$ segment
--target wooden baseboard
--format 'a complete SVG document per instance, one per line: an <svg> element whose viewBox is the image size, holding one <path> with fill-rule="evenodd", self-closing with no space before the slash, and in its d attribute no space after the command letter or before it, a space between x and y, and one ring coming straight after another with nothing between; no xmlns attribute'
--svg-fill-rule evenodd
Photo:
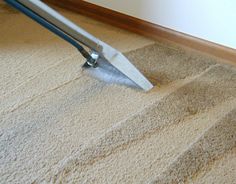
<svg viewBox="0 0 236 184"><path fill-rule="evenodd" d="M99 6L80 0L44 0L49 3L65 8L90 17L110 24L114 26L128 30L157 40L164 39L202 52L219 57L223 59L231 61L236 63L236 49L232 49L218 44L201 39L182 33L151 23L143 20L126 15L103 7Z"/></svg>

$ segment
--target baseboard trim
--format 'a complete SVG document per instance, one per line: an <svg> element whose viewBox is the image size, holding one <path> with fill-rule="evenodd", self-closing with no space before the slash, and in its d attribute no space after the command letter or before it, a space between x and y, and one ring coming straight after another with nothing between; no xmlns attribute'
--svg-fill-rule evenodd
<svg viewBox="0 0 236 184"><path fill-rule="evenodd" d="M140 19L123 14L100 6L80 0L44 0L50 3L56 5L60 7L68 9L73 11L110 24L114 26L128 30L157 40L165 40L179 44L214 56L236 63L236 49L229 48L218 44L201 39L182 33L148 22Z"/></svg>

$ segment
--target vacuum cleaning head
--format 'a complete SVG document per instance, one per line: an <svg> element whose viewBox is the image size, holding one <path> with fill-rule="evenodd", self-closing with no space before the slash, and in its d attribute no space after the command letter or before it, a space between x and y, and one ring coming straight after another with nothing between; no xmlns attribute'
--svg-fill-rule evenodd
<svg viewBox="0 0 236 184"><path fill-rule="evenodd" d="M108 45L103 42L99 44L102 46L103 50L104 50L102 55L96 52L92 52L90 56L91 56L91 59L88 59L86 63L82 66L85 68L89 68L89 72L88 73L92 76L109 83L115 83L122 84L133 87L139 87L147 91L154 87L153 86L135 67L135 66L131 64L129 60L121 53L115 49Z"/></svg>

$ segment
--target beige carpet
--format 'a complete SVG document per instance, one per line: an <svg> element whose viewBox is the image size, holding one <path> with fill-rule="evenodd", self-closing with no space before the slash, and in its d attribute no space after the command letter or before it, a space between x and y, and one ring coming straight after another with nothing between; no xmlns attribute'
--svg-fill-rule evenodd
<svg viewBox="0 0 236 184"><path fill-rule="evenodd" d="M93 78L79 68L84 63L83 59L75 49L22 15L1 4L0 15L0 76L0 183L109 183L211 183L236 183L236 69L231 66L218 63L216 59L206 56L168 44L158 43L139 36L72 13L64 12L65 15L101 39L125 53L136 66L155 84L155 88L146 94L140 90L116 84L108 84Z"/></svg>

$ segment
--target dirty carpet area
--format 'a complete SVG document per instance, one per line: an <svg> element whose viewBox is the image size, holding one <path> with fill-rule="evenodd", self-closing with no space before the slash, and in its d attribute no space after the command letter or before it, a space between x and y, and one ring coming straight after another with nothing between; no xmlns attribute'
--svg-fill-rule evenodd
<svg viewBox="0 0 236 184"><path fill-rule="evenodd" d="M63 11L64 15L68 17L96 36L124 53L152 82L156 86L150 92L145 93L139 89L117 84L105 83L92 77L80 68L84 61L76 50L69 45L21 14L1 4L0 17L0 152L0 183L96 183L100 184L125 183L194 183L198 184L203 183L236 183L236 67L220 63L214 58L168 44L156 42L73 13Z"/></svg>

